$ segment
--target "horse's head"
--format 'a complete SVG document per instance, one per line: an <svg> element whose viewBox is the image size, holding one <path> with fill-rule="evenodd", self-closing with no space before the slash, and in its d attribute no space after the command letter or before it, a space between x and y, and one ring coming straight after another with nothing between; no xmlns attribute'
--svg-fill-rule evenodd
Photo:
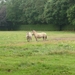
<svg viewBox="0 0 75 75"><path fill-rule="evenodd" d="M36 32L34 29L32 32Z"/></svg>
<svg viewBox="0 0 75 75"><path fill-rule="evenodd" d="M33 36L36 32L34 29L32 32L32 34Z"/></svg>

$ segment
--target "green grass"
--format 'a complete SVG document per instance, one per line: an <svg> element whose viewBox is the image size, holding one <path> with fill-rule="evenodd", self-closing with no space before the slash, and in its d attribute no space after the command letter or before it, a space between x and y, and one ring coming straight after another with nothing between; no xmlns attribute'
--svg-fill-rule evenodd
<svg viewBox="0 0 75 75"><path fill-rule="evenodd" d="M33 39L31 42L27 42L26 37L25 38L26 34L27 31L10 31L10 32L8 31L4 32L6 31L1 31L0 34L0 75L75 75L75 33L73 32L66 32L50 31L44 31L47 33L48 37L49 38L45 41L44 41L41 39L40 38L38 42L36 42L34 36ZM42 31L37 31L40 32Z"/></svg>
<svg viewBox="0 0 75 75"><path fill-rule="evenodd" d="M26 31L33 30L34 27L34 30L38 30L39 32L39 30L46 31L51 31L58 30L58 28L54 25L20 25L18 29L15 30L23 30L21 31L25 30Z"/></svg>

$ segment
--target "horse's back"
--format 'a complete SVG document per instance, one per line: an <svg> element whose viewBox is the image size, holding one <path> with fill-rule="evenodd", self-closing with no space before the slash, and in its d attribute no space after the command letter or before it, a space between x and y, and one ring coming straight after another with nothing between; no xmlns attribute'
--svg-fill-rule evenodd
<svg viewBox="0 0 75 75"><path fill-rule="evenodd" d="M42 32L43 35L48 35L44 32Z"/></svg>

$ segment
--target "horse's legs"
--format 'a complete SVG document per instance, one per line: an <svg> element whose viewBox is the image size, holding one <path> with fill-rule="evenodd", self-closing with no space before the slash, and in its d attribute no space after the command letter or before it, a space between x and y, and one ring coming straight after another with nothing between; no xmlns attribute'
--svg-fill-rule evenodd
<svg viewBox="0 0 75 75"><path fill-rule="evenodd" d="M27 42L29 42L29 39L27 39Z"/></svg>
<svg viewBox="0 0 75 75"><path fill-rule="evenodd" d="M29 42L29 38L28 40L29 37L27 35L27 42Z"/></svg>
<svg viewBox="0 0 75 75"><path fill-rule="evenodd" d="M37 39L36 37L36 41L39 41Z"/></svg>
<svg viewBox="0 0 75 75"><path fill-rule="evenodd" d="M38 37L35 37L36 41L38 41L37 38Z"/></svg>
<svg viewBox="0 0 75 75"><path fill-rule="evenodd" d="M47 38L47 36L43 36L43 40L46 40Z"/></svg>
<svg viewBox="0 0 75 75"><path fill-rule="evenodd" d="M33 39L31 37L27 37L27 41L29 42L31 42L29 41Z"/></svg>
<svg viewBox="0 0 75 75"><path fill-rule="evenodd" d="M47 40L47 36L45 36L45 40Z"/></svg>
<svg viewBox="0 0 75 75"><path fill-rule="evenodd" d="M45 39L44 35L43 37L43 41Z"/></svg>

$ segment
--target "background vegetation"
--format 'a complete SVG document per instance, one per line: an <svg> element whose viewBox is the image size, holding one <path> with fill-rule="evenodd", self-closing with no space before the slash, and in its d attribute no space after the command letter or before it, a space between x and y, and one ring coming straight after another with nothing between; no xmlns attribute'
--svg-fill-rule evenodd
<svg viewBox="0 0 75 75"><path fill-rule="evenodd" d="M1 29L8 30L12 30L17 29L21 27L21 25L42 25L43 28L43 25L47 25L45 26L50 25L48 26L52 27L51 25L55 26L54 27L54 29L53 29L54 31L56 26L58 29L59 30L74 30L75 28L75 0L0 0L0 31ZM38 26L39 28L41 27L39 26Z"/></svg>

